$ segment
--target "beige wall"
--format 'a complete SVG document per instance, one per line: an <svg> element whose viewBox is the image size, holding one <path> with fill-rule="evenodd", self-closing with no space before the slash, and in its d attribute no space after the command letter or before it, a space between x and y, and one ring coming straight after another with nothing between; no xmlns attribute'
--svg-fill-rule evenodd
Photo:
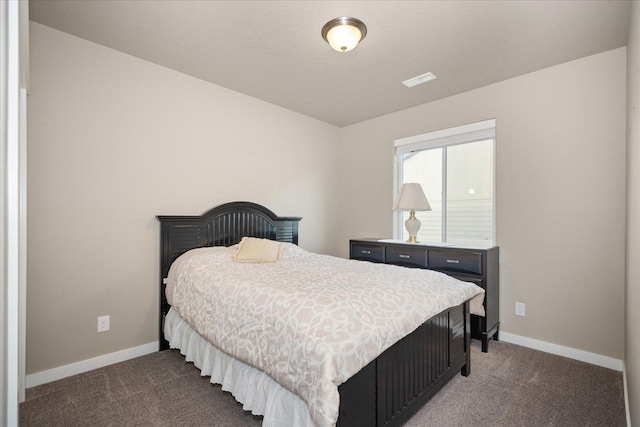
<svg viewBox="0 0 640 427"><path fill-rule="evenodd" d="M341 204L340 233L341 255L348 254L348 239L362 237L391 237L394 165L392 143L395 139L493 118L497 118L496 168L497 242L501 249L501 329L506 332L622 360L624 351L625 206L625 78L626 49L622 48L536 72L479 89L347 127L341 129ZM513 310L515 301L526 303L526 317L516 317ZM427 85L412 90L429 90Z"/></svg>
<svg viewBox="0 0 640 427"><path fill-rule="evenodd" d="M31 91L29 99L28 190L29 217L28 250L27 374L33 373L157 340L159 229L155 214L199 214L221 203L245 199L266 205L278 215L303 216L300 226L300 246L313 251L336 254L338 128L31 22ZM97 316L111 315L111 332L96 334Z"/></svg>
<svg viewBox="0 0 640 427"><path fill-rule="evenodd" d="M630 35L627 50L628 54L627 81L628 86L627 123L627 257L626 310L626 334L625 363L627 382L629 409L632 425L640 426L640 262L640 195L640 8L637 2L633 2L632 7Z"/></svg>

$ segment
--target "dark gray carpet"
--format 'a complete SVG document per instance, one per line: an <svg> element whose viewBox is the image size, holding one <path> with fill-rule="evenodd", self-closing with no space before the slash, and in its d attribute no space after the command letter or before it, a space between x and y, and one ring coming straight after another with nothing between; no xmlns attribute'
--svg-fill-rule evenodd
<svg viewBox="0 0 640 427"><path fill-rule="evenodd" d="M481 353L479 344L474 341L472 348L472 373L468 378L457 376L408 422L407 426L626 426L622 373L503 342L491 342L489 353ZM152 354L26 390L26 401L20 405L20 426L234 426L259 426L262 419L245 412L229 393L222 392L220 386L210 384L208 377L200 377L199 370L189 363L175 349Z"/></svg>

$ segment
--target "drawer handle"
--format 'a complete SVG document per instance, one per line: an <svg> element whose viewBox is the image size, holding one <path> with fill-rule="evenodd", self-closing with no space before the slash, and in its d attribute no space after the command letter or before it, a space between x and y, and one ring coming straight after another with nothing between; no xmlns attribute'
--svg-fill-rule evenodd
<svg viewBox="0 0 640 427"><path fill-rule="evenodd" d="M371 254L371 251L369 250L362 250L361 253L364 254Z"/></svg>
<svg viewBox="0 0 640 427"><path fill-rule="evenodd" d="M399 254L399 257L402 258L409 259L410 257L410 255L403 254Z"/></svg>
<svg viewBox="0 0 640 427"><path fill-rule="evenodd" d="M455 259L447 259L447 261L446 259L447 263L451 263L458 264L460 263L460 261Z"/></svg>

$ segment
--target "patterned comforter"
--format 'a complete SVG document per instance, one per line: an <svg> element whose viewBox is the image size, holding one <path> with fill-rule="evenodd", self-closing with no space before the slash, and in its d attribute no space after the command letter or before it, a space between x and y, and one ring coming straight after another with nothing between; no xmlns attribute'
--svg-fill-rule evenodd
<svg viewBox="0 0 640 427"><path fill-rule="evenodd" d="M438 272L357 261L310 253L292 244L284 243L281 261L273 263L253 264L236 263L231 259L237 249L221 247L193 249L174 261L169 273L166 292L169 303L190 326L224 352L267 373L281 385L301 397L307 404L312 418L318 427L335 425L338 417L339 401L338 387L388 348L433 316L474 297L482 298L483 290L474 284L462 282Z"/></svg>

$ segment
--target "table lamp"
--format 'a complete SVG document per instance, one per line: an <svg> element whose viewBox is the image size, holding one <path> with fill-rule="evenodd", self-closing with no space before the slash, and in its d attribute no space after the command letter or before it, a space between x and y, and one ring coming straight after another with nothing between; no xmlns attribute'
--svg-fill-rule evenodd
<svg viewBox="0 0 640 427"><path fill-rule="evenodd" d="M418 243L417 236L421 223L415 216L415 211L430 211L432 210L420 184L418 183L404 183L401 188L393 206L393 211L410 211L410 216L405 222L405 227L409 235L408 243Z"/></svg>

